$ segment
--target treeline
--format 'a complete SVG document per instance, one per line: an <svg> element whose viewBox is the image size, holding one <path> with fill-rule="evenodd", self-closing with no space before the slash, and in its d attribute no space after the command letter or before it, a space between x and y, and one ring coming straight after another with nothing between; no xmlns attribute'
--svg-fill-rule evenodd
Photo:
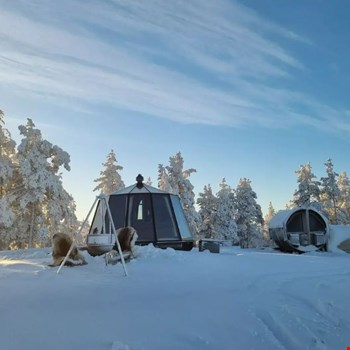
<svg viewBox="0 0 350 350"><path fill-rule="evenodd" d="M203 192L199 193L197 201L195 199L194 187L189 178L197 170L192 168L184 169L184 160L180 152L169 158L169 165L158 164L158 188L179 196L181 201L188 224L195 238L212 238L225 240L234 244L238 244L242 247L254 247L268 244L262 231L264 222L260 205L256 203L257 195L252 189L250 179L241 179L236 189L232 189L223 178L220 184L220 190L215 196L210 185L205 186ZM95 180L99 184L95 189L107 194L125 187L118 172L124 168L117 164L115 153L111 150L105 163L103 163L104 169L100 174L99 178ZM199 211L196 210L196 202L199 207Z"/></svg>
<svg viewBox="0 0 350 350"><path fill-rule="evenodd" d="M75 214L76 206L73 198L63 187L61 169L70 170L70 156L66 151L44 139L32 120L28 119L26 125L19 125L19 131L23 138L18 146L5 127L4 114L0 110L0 249L13 249L48 245L53 234L59 231L68 233L77 232L80 225ZM257 194L253 191L250 179L242 178L235 189L227 184L225 178L220 182L218 192L214 194L210 184L206 185L196 198L190 176L197 171L192 168L184 169L184 160L180 152L169 158L169 165L158 164L158 188L179 195L190 228L195 238L212 238L225 240L246 248L269 244L268 233L268 222L275 213L271 202L264 220L260 206L257 202ZM306 206L313 206L327 216L332 224L350 224L350 182L345 171L339 174L334 171L332 160L325 162L326 174L318 181L312 171L310 163L301 166L296 172L298 185L287 207ZM111 149L96 182L94 190L107 194L126 187L119 172L124 168L117 162L115 153ZM78 237L82 243L84 237ZM146 181L151 185L151 178Z"/></svg>
<svg viewBox="0 0 350 350"><path fill-rule="evenodd" d="M315 174L313 174L311 164L307 163L303 165L296 171L297 177L298 187L294 194L292 199L288 206L289 207L311 206L322 212L329 220L330 224L335 224L350 225L350 182L346 172L337 173L334 170L332 159L328 159L325 164L325 176L318 180Z"/></svg>

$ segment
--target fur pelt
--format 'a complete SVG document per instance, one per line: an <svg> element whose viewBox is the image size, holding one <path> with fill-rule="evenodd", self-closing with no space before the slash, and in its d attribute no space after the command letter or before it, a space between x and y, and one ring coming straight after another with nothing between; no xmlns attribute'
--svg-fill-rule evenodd
<svg viewBox="0 0 350 350"><path fill-rule="evenodd" d="M124 260L127 262L132 258L135 257L134 251L135 243L138 237L136 230L133 227L129 226L127 227L121 228L116 231ZM118 250L117 244L115 244L112 250L106 254L106 264L110 263L115 264L121 260Z"/></svg>
<svg viewBox="0 0 350 350"><path fill-rule="evenodd" d="M132 256L135 245L136 241L138 237L136 230L132 227L128 226L118 229L116 232L121 249L122 252L131 252ZM117 245L116 243L113 248L114 250L118 250Z"/></svg>
<svg viewBox="0 0 350 350"><path fill-rule="evenodd" d="M57 233L53 235L52 242L52 252L53 262L48 266L59 266L62 262L66 256L72 244L73 244L73 248L65 264L67 266L85 265L87 263L83 255L73 243L71 237L64 233Z"/></svg>

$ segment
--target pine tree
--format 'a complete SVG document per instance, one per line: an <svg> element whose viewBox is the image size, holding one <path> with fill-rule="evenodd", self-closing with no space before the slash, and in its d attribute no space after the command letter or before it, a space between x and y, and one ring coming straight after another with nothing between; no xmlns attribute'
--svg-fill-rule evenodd
<svg viewBox="0 0 350 350"><path fill-rule="evenodd" d="M165 168L162 164L159 164L158 167L158 188L169 193L174 193L174 191L170 184L169 179L167 172Z"/></svg>
<svg viewBox="0 0 350 350"><path fill-rule="evenodd" d="M99 191L105 194L109 194L125 187L125 185L121 178L119 173L123 168L122 166L118 165L115 154L112 149L107 156L106 162L101 164L105 167L100 173L100 177L93 181L98 183L98 184L93 191Z"/></svg>
<svg viewBox="0 0 350 350"><path fill-rule="evenodd" d="M197 200L197 203L200 207L199 213L201 217L201 225L199 231L199 236L203 238L220 238L217 233L215 229L215 220L217 209L217 199L213 193L210 184L204 186L203 192L199 193L199 196Z"/></svg>
<svg viewBox="0 0 350 350"><path fill-rule="evenodd" d="M264 218L264 238L267 242L268 241L270 240L269 233L269 224L270 220L274 217L276 213L271 201L269 204L267 212Z"/></svg>
<svg viewBox="0 0 350 350"><path fill-rule="evenodd" d="M311 205L315 206L319 203L320 199L320 182L316 180L316 176L312 172L311 166L310 162L303 165L301 165L299 169L295 172L298 176L297 183L298 181L298 189L294 192L293 199L291 202L292 206L296 207L307 206L307 207Z"/></svg>
<svg viewBox="0 0 350 350"><path fill-rule="evenodd" d="M159 184L160 189L166 190L166 186L171 189L171 193L177 194L180 198L189 227L193 235L197 237L200 224L200 215L196 211L194 206L195 202L195 195L193 191L193 186L188 178L196 170L192 168L185 170L183 168L184 161L179 151L175 156L169 158L170 166L163 167L163 165L159 165L158 175Z"/></svg>
<svg viewBox="0 0 350 350"><path fill-rule="evenodd" d="M15 221L16 206L16 202L14 194L16 183L15 179L18 173L17 168L17 163L15 147L16 145L14 141L13 141L9 132L4 126L5 125L4 118L4 114L0 109L0 249L7 249L9 244L13 238L13 231L12 227Z"/></svg>
<svg viewBox="0 0 350 350"><path fill-rule="evenodd" d="M22 247L27 244L30 247L34 246L37 242L42 241L41 233L45 231L50 235L56 230L62 220L64 220L64 213L69 204L63 194L62 175L58 172L62 166L69 171L70 155L59 147L43 139L40 130L36 129L32 120L28 119L26 125L19 126L20 133L23 137L17 151L21 184L16 194L21 209L17 218L18 232L23 233L16 236L17 246Z"/></svg>
<svg viewBox="0 0 350 350"><path fill-rule="evenodd" d="M323 211L329 219L331 224L338 224L338 216L339 212L338 207L338 203L340 199L340 192L339 188L337 184L337 179L339 175L333 169L333 164L331 159L328 159L326 163L325 162L327 176L321 178L321 183L322 187L321 194L321 198Z"/></svg>
<svg viewBox="0 0 350 350"><path fill-rule="evenodd" d="M219 185L220 189L218 193L216 194L217 198L217 209L215 219L215 230L219 238L222 239L232 241L233 245L238 243L237 229L237 225L235 219L235 197L234 193L232 189L226 182L224 177Z"/></svg>
<svg viewBox="0 0 350 350"><path fill-rule="evenodd" d="M250 180L245 178L240 180L236 190L236 221L238 228L238 235L241 248L258 247L263 241L263 235L262 230L263 220L261 208L256 202L257 196L255 192L252 189Z"/></svg>
<svg viewBox="0 0 350 350"><path fill-rule="evenodd" d="M341 224L346 225L350 225L350 181L346 172L341 172L343 173L340 173L337 179L337 185L339 189L339 206L338 223Z"/></svg>
<svg viewBox="0 0 350 350"><path fill-rule="evenodd" d="M15 148L16 144L11 138L9 131L4 127L5 122L4 121L4 114L0 109L0 165L1 163L0 172L0 199L7 193L11 190L11 184L12 186L11 180L13 176L15 164Z"/></svg>

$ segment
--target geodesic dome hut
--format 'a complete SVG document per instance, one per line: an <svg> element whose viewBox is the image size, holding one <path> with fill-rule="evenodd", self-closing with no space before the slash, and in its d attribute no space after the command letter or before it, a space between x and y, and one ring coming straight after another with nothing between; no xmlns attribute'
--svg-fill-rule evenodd
<svg viewBox="0 0 350 350"><path fill-rule="evenodd" d="M329 228L328 219L323 216L320 212L312 208L306 208L300 207L292 209L279 211L271 220L269 224L269 233L271 237L281 250L290 252L295 251L303 252L317 250L326 248L329 232Z"/></svg>
<svg viewBox="0 0 350 350"><path fill-rule="evenodd" d="M179 197L143 183L143 178L140 174L136 179L137 183L108 195L107 199L114 225L116 230L122 227L131 226L136 230L138 237L136 244L141 245L152 243L156 246L161 247L171 247L176 249L191 250L193 246L193 238L187 223ZM91 244L89 242L94 242L98 244L100 237L104 242L107 235L112 233L109 216L101 200L97 204L95 214L90 229L87 242L88 250L95 255L99 253L102 254L106 251L100 250ZM111 236L111 244L113 244L113 240Z"/></svg>

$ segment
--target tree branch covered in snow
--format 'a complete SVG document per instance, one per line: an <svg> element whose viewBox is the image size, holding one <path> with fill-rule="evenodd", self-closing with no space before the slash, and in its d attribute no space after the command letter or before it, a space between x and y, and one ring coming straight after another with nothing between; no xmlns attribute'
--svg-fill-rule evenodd
<svg viewBox="0 0 350 350"><path fill-rule="evenodd" d="M100 177L93 181L99 184L92 191L99 191L105 194L109 194L125 187L125 185L119 173L119 171L123 170L123 167L117 164L117 162L114 150L111 150L107 157L106 162L101 164L105 167L100 173Z"/></svg>
<svg viewBox="0 0 350 350"><path fill-rule="evenodd" d="M48 244L51 235L59 230L68 231L76 226L77 220L75 214L75 204L73 198L64 190L62 182L62 174L58 172L62 167L69 171L70 155L57 146L42 138L41 131L36 128L32 120L28 119L26 125L19 126L20 133L23 137L16 151L14 143L9 134L3 127L4 117L3 112L0 116L0 163L1 199L0 206L1 210L0 229L1 246L10 247L31 247L39 244L44 245Z"/></svg>
<svg viewBox="0 0 350 350"><path fill-rule="evenodd" d="M160 164L158 170L158 184L160 189L174 194L179 195L186 218L193 235L198 236L200 224L200 216L197 212L194 206L195 202L195 195L193 190L194 188L188 177L197 170L192 168L185 170L183 169L184 161L179 151L175 156L169 158L170 165L165 167Z"/></svg>

